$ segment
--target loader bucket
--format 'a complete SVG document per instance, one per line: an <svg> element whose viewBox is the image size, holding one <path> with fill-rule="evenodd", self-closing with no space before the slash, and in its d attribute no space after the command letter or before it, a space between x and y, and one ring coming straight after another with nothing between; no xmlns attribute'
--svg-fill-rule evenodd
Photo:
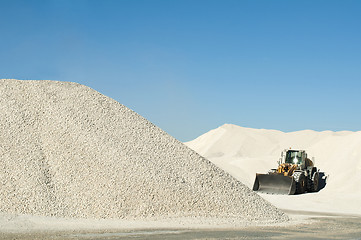
<svg viewBox="0 0 361 240"><path fill-rule="evenodd" d="M285 176L281 174L259 174L257 173L253 188L254 191L258 191L267 193L278 194L286 194L291 195L295 194L296 190L296 184L293 178L294 177Z"/></svg>

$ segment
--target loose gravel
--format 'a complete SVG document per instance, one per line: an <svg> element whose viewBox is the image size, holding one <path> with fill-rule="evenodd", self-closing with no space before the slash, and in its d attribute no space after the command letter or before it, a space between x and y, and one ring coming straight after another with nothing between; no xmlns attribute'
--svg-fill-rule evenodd
<svg viewBox="0 0 361 240"><path fill-rule="evenodd" d="M264 200L240 182L138 114L114 100L101 94L90 88L76 83L49 81L27 81L2 79L0 86L0 212L8 213L77 218L136 219L190 217L218 218L245 221L278 222L287 221L288 217L272 205Z"/></svg>

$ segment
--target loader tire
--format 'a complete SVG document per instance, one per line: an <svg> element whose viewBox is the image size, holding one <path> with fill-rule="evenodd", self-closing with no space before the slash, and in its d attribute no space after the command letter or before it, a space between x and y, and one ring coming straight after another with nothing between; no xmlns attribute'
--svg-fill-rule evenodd
<svg viewBox="0 0 361 240"><path fill-rule="evenodd" d="M317 171L313 173L311 184L310 188L311 192L317 192L319 189L319 174Z"/></svg>
<svg viewBox="0 0 361 240"><path fill-rule="evenodd" d="M307 177L307 192L312 192L313 187L313 183L312 176L313 175Z"/></svg>
<svg viewBox="0 0 361 240"><path fill-rule="evenodd" d="M303 172L295 172L294 175L294 179L296 183L296 194L300 194L305 193L306 189L306 177Z"/></svg>

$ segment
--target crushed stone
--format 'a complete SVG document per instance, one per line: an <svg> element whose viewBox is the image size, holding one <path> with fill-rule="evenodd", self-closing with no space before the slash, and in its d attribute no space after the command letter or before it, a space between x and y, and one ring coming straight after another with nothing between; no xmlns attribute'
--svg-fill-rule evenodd
<svg viewBox="0 0 361 240"><path fill-rule="evenodd" d="M114 219L137 219L183 217L197 217L238 219L244 221L282 222L289 220L285 214L253 192L243 184L138 114L114 100L99 93L91 88L75 83L51 81L28 81L8 79L1 79L0 87L0 212L4 213L79 218Z"/></svg>

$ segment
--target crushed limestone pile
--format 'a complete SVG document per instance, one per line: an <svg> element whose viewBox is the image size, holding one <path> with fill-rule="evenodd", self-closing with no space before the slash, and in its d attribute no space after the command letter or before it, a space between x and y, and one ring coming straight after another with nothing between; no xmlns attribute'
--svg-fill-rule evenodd
<svg viewBox="0 0 361 240"><path fill-rule="evenodd" d="M85 86L74 83L49 81L0 80L0 212L5 213L28 214L60 217L134 219L180 217L233 218L246 221L287 221L286 215L251 191L244 185L180 142L125 106Z"/></svg>

